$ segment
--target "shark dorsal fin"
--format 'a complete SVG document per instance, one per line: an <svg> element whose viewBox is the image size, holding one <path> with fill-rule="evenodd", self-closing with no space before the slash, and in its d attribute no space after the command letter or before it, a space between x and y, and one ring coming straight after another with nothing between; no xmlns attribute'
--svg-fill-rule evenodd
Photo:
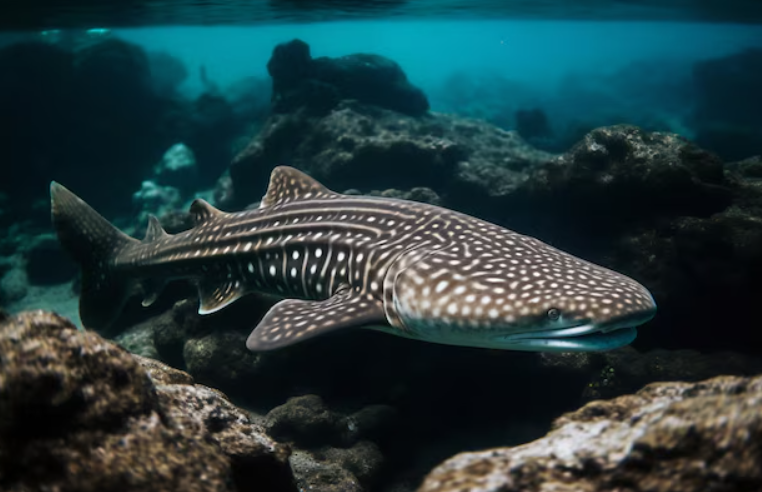
<svg viewBox="0 0 762 492"><path fill-rule="evenodd" d="M207 202L204 199L198 198L193 201L190 207L190 212L193 216L196 225L202 224L211 218L223 215L224 213Z"/></svg>
<svg viewBox="0 0 762 492"><path fill-rule="evenodd" d="M169 235L163 228L158 218L154 215L150 214L148 218L148 224L145 237L143 241L145 243L149 243L161 238L167 237Z"/></svg>
<svg viewBox="0 0 762 492"><path fill-rule="evenodd" d="M326 198L339 196L338 194L330 190L314 179L302 172L294 168L287 166L278 166L272 171L267 191L260 204L260 208L266 208L294 201L305 200L319 198Z"/></svg>

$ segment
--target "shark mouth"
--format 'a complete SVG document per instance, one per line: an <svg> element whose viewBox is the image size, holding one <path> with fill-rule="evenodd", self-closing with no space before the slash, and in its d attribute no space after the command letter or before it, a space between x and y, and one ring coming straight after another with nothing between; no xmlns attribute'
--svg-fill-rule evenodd
<svg viewBox="0 0 762 492"><path fill-rule="evenodd" d="M505 335L495 337L494 341L499 343L504 348L514 350L551 352L573 352L602 351L614 349L630 344L637 337L637 330L633 325L604 327L589 324L574 327Z"/></svg>

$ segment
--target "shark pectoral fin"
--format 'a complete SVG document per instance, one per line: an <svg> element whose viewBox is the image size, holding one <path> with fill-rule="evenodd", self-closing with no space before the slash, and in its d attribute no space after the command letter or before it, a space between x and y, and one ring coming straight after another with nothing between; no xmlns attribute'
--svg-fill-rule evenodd
<svg viewBox="0 0 762 492"><path fill-rule="evenodd" d="M321 302L292 299L283 300L270 309L248 338L246 345L250 351L266 351L280 348L327 333L346 328L386 324L386 320L380 300L363 296L348 288Z"/></svg>
<svg viewBox="0 0 762 492"><path fill-rule="evenodd" d="M165 288L167 282L163 279L145 279L140 284L143 296L142 305L144 307L149 307L156 301Z"/></svg>
<svg viewBox="0 0 762 492"><path fill-rule="evenodd" d="M198 313L202 315L213 313L222 309L234 302L247 293L243 285L240 281L233 281L227 279L223 281L216 281L212 279L200 279L197 284L200 302L199 306Z"/></svg>

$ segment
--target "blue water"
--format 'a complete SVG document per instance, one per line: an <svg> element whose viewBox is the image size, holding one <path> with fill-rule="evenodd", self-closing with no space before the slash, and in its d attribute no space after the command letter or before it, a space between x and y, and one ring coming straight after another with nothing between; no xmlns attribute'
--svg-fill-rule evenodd
<svg viewBox="0 0 762 492"><path fill-rule="evenodd" d="M187 64L190 75L181 89L191 97L206 89L199 75L202 65L208 78L223 87L249 75L267 79L266 64L276 44L298 37L310 45L313 56L336 57L359 52L382 54L399 63L412 82L422 88L428 96L433 110L485 119L504 128L513 129L515 110L541 107L556 128L564 128L583 118L588 127L629 122L654 130L674 131L692 139L696 134L687 121L695 103L691 97L693 64L698 61L726 56L750 47L762 47L762 25L659 22L515 20L452 20L390 19L383 21L360 21L213 27L153 27L115 30L116 35L152 50L167 51Z"/></svg>
<svg viewBox="0 0 762 492"><path fill-rule="evenodd" d="M749 25L652 22L532 21L448 21L391 20L387 21L367 21L220 27L164 27L115 30L119 36L153 50L165 50L182 59L192 70L184 88L193 94L202 88L194 67L205 66L209 75L223 85L249 75L267 76L266 65L275 44L298 37L310 44L313 56L339 56L359 52L370 52L387 56L399 63L412 81L428 93L437 90L444 78L458 71L498 74L544 91L556 89L568 75L597 78L610 74L634 62L648 60L664 63L663 71L686 66L697 60L722 56L746 47L762 46L762 26Z"/></svg>

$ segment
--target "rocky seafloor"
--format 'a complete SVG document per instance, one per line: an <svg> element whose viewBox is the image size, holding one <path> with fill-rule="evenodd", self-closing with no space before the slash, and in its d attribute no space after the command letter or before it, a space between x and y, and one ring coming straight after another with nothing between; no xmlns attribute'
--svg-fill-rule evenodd
<svg viewBox="0 0 762 492"><path fill-rule="evenodd" d="M164 116L186 112L176 137L186 140L186 150L164 135L136 159L159 164L127 169L115 187L101 186L94 195L96 203L118 192L132 196L134 209L118 222L137 234L147 213L157 213L170 233L192 227L183 206L206 176L223 174L206 197L229 210L250 206L262 196L272 166L285 163L304 170L337 191L399 197L438 204L485 218L634 277L651 289L659 306L658 317L642 328L634 346L606 353L534 354L440 346L362 331L320 338L273 353L248 353L244 341L273 300L250 296L213 315L198 316L195 292L186 284L174 282L148 310L134 298L109 332L82 331L62 316L30 308L45 306L76 320L77 271L39 216L46 203L2 230L0 237L0 305L15 314L0 314L0 491L156 490L371 491L733 491L762 490L759 416L762 366L756 305L762 289L762 162L758 156L730 163L679 136L625 125L596 128L562 154L538 150L518 134L481 121L430 111L425 97L390 59L368 55L312 59L307 44L294 42L278 46L268 67L273 83L273 101L267 116L224 171L210 168L213 156L226 155L218 146L198 142L206 129L228 146L253 112L232 113L228 99L217 93L193 102L183 101L162 85ZM107 53L122 53L141 67L148 63L136 48L111 39L107 45L77 52L75 66L60 48L25 46L56 58L59 70L76 72L88 66L110 66ZM87 159L78 171L69 170L88 196ZM37 176L13 176L19 192L32 188ZM0 63L18 62L18 51L0 52Z"/></svg>

